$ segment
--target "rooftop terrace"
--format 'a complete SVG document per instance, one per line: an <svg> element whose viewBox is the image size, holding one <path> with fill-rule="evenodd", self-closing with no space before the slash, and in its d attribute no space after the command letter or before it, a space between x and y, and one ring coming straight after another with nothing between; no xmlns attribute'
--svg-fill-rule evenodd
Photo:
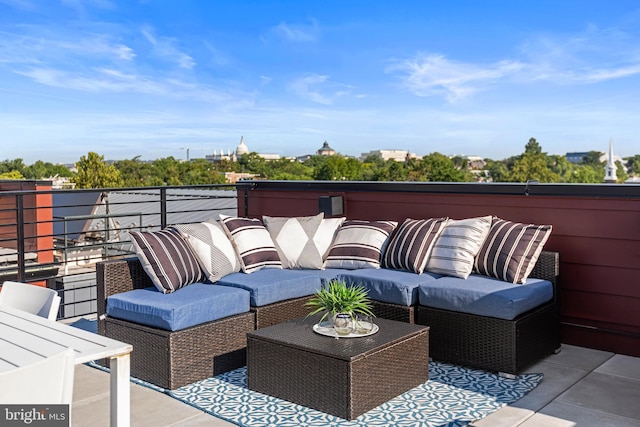
<svg viewBox="0 0 640 427"><path fill-rule="evenodd" d="M297 216L318 214L320 197L340 197L342 213L349 218L402 220L407 217L448 216L458 218L492 214L522 222L553 225L554 230L545 248L561 253L561 312L563 351L547 358L528 370L546 374L543 383L526 397L476 425L481 426L562 426L583 425L640 426L640 318L637 314L640 303L640 289L637 285L640 254L640 185L381 183L339 182L282 182L256 181L238 183L237 187L128 189L94 189L94 202L73 202L73 196L88 195L90 191L53 191L43 182L12 183L0 182L0 246L12 250L15 257L0 266L1 281L13 279L40 283L58 289L65 299L60 318L92 314L93 265L96 260L128 254L127 244L113 238L127 229L158 228L172 223L205 220L226 209L247 216ZM231 425L150 389L132 384L132 425ZM108 423L108 375L95 369L80 365L77 369L73 426L99 426ZM67 213L57 218L54 212L77 206L88 208L81 219ZM58 229L62 224L72 225L75 220L85 224L77 229ZM127 194L122 202L115 202L117 193ZM81 278L84 284L78 287L73 277ZM137 192L146 194L141 200L133 197ZM178 194L201 191L200 196ZM63 256L74 252L73 262ZM82 267L79 274L69 264Z"/></svg>

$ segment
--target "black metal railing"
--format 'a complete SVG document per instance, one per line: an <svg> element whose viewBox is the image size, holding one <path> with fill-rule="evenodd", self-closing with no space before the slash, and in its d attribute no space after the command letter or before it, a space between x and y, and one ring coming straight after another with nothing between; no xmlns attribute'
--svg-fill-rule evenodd
<svg viewBox="0 0 640 427"><path fill-rule="evenodd" d="M89 190L34 190L0 191L0 283L9 280L24 282L43 282L60 293L62 300L59 318L68 318L95 312L95 262L132 254L127 231L160 229L172 224L200 222L222 214L237 215L238 202L235 185L198 185L192 186L128 188L113 188Z"/></svg>

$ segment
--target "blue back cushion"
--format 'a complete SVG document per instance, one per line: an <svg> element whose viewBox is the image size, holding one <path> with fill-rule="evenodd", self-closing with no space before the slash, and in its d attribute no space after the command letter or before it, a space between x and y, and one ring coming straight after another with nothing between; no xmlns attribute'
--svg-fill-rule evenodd
<svg viewBox="0 0 640 427"><path fill-rule="evenodd" d="M382 268L383 269L364 269L344 271L336 277L344 281L349 285L359 285L368 290L368 294L370 298L377 301L406 306L410 306L416 304L418 300L418 288L420 284L429 283L436 280L440 275L427 272L420 274L407 271Z"/></svg>
<svg viewBox="0 0 640 427"><path fill-rule="evenodd" d="M418 292L420 305L442 309L510 320L527 311L553 299L553 287L550 281L530 278L523 284L514 284L482 275L472 274L466 279L447 276L420 286Z"/></svg>
<svg viewBox="0 0 640 427"><path fill-rule="evenodd" d="M335 276L340 270L327 269L323 270L300 270L278 269L261 269L250 274L240 273L233 273L222 278L215 284L243 289L250 293L250 306L262 306L277 302L311 295L317 292L324 283Z"/></svg>
<svg viewBox="0 0 640 427"><path fill-rule="evenodd" d="M249 311L249 292L239 289L210 284L196 283L179 289L169 294L163 294L153 287L133 290L113 295L107 298L106 312L108 316L163 329L173 331L179 330L214 320Z"/></svg>

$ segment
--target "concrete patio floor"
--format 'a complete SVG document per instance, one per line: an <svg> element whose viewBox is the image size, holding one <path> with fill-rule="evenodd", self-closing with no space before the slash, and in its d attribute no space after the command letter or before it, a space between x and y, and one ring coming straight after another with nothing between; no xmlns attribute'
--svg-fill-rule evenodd
<svg viewBox="0 0 640 427"><path fill-rule="evenodd" d="M520 400L471 425L475 427L568 427L573 426L596 427L640 427L640 359L596 350L567 345L563 345L562 352L550 356L532 367L527 371L544 373L544 380L537 388ZM132 383L131 388L131 425L135 427L142 426L183 426L187 427L206 426L227 427L235 425L212 416L163 394ZM107 373L82 365L77 367L72 412L72 427L97 427L109 425L109 377Z"/></svg>

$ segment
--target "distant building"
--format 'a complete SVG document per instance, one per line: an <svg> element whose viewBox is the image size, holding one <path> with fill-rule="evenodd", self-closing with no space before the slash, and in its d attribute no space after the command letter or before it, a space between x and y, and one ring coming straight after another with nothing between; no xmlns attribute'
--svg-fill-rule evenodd
<svg viewBox="0 0 640 427"><path fill-rule="evenodd" d="M235 162L239 160L242 156L250 152L248 147L244 141L243 136L242 136L239 144L234 151L228 150L226 154L222 148L219 153L214 149L212 155L205 155L206 160L211 162L230 161ZM257 153L258 155L266 160L277 160L282 157L278 154L269 154Z"/></svg>
<svg viewBox="0 0 640 427"><path fill-rule="evenodd" d="M468 164L468 168L472 170L481 170L486 166L486 162L482 157L478 156L462 156L467 160Z"/></svg>
<svg viewBox="0 0 640 427"><path fill-rule="evenodd" d="M75 183L71 181L69 177L61 177L56 174L55 176L47 178L43 178L43 180L52 182L52 189L75 189Z"/></svg>
<svg viewBox="0 0 640 427"><path fill-rule="evenodd" d="M583 162L584 158L585 157L589 155L589 152L569 152L571 153L566 153L565 158L571 163L577 164L581 164Z"/></svg>
<svg viewBox="0 0 640 427"><path fill-rule="evenodd" d="M361 153L360 160L364 161L367 157L374 156L378 156L385 161L390 160L394 160L398 162L404 162L408 159L417 157L415 153L412 153L407 150L385 149L380 150L373 150L366 153Z"/></svg>
<svg viewBox="0 0 640 427"><path fill-rule="evenodd" d="M229 172L225 172L224 175L227 183L234 184L238 181L247 180L253 179L259 175L249 173Z"/></svg>
<svg viewBox="0 0 640 427"><path fill-rule="evenodd" d="M613 144L612 139L610 139L609 146L608 158L607 163L605 166L605 174L604 183L617 183L617 178L616 172L617 170L617 166L615 162L615 158L613 152Z"/></svg>
<svg viewBox="0 0 640 427"><path fill-rule="evenodd" d="M332 156L336 154L336 151L330 147L327 141L325 140L322 147L318 150L317 150L316 154L319 156Z"/></svg>

